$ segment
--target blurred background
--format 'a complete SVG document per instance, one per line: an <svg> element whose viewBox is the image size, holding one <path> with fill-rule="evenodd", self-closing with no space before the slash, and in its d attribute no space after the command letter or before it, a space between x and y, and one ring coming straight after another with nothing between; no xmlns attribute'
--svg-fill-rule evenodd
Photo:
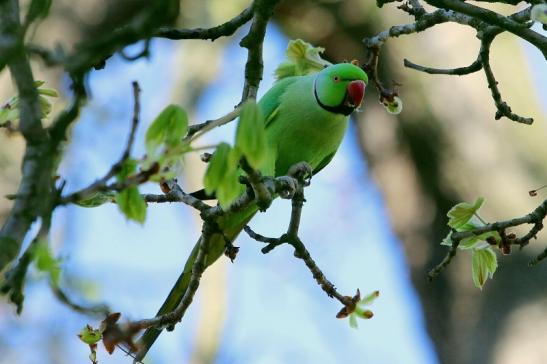
<svg viewBox="0 0 547 364"><path fill-rule="evenodd" d="M380 57L382 80L402 83L403 112L396 116L387 114L370 86L361 112L355 115L339 153L307 191L301 236L317 263L341 292L350 295L359 287L364 294L379 289L380 297L372 307L374 319L360 322L358 331L334 317L341 306L321 291L302 262L294 258L288 246L262 256L259 243L241 235L235 244L242 248L234 264L223 258L206 272L196 300L174 332L163 333L147 357L146 363L354 363L419 364L448 363L545 364L547 356L547 262L529 269L526 262L546 246L545 233L524 250L500 257L497 274L480 292L471 281L471 256L462 251L438 278L429 284L424 276L447 252L439 243L448 232L445 213L457 202L486 197L483 217L491 221L521 216L533 210L546 195L530 198L528 191L547 183L547 74L543 57L536 49L508 34L496 38L490 59L504 98L518 114L535 117L533 126L519 125L506 119L494 121L495 108L482 72L463 77L427 75L402 67L403 58L431 67L456 67L471 64L480 46L472 30L449 23L419 34L388 41ZM132 109L131 80L140 82L142 111L135 155L142 156L145 127L169 102L184 106L195 123L224 115L240 100L246 52L237 45L248 29L247 25L233 36L212 42L151 40L150 57L131 63L116 55L107 61L105 69L91 72L86 82L91 96L72 132L60 173L70 191L83 187L105 173L118 158L127 139ZM113 204L90 210L72 206L55 211L51 241L55 254L63 258L62 285L76 302L104 302L130 320L154 316L177 277L200 231L199 218L187 207L176 204L149 205L146 224L128 223ZM300 38L326 49L325 57L333 62L356 59L366 61L361 40L393 25L412 21L393 5L378 9L372 0L281 1L267 30L264 52L265 72L259 96L273 84L273 70L283 60L288 39ZM6 302L0 302L0 363L87 363L89 348L75 336L86 323L97 327L101 319L77 314L56 300L43 276L31 270L26 289L25 309L19 317ZM55 0L49 17L34 29L33 42L52 48L61 43L66 49L129 19L146 1ZM227 21L249 5L245 0L182 0L179 27L208 27ZM20 136L0 131L0 191L3 195L16 192L24 143ZM252 220L253 230L272 237L281 234L287 226L290 208L288 201L276 201L271 209ZM68 78L56 68L47 68L37 61L33 64L35 77L61 92L53 113L63 109L70 97ZM187 191L200 188L205 166L195 154L182 163L179 181ZM234 142L234 124L212 132L202 145L223 141ZM100 363L131 363L131 359L118 350L110 357L101 346L97 357ZM0 103L16 93L6 69L0 75ZM0 199L0 221L8 213L10 201ZM143 43L126 48L127 55L139 53ZM156 185L144 185L145 192L161 193ZM507 15L515 8L508 6L494 8Z"/></svg>

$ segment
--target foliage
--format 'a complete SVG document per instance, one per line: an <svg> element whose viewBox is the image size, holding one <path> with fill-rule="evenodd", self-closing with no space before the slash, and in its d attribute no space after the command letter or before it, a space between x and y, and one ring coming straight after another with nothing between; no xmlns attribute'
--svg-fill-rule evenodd
<svg viewBox="0 0 547 364"><path fill-rule="evenodd" d="M487 279L492 278L497 268L497 258L495 253L490 246L501 243L501 237L497 231L488 231L483 233L465 238L458 242L458 248L462 250L471 250L472 254L472 276L475 286L482 289ZM460 232L471 231L479 227L486 225L478 215L478 211L484 202L484 198L478 197L473 204L465 202L460 203L454 206L447 214L449 219L447 225L453 229L440 244L453 247L453 232Z"/></svg>

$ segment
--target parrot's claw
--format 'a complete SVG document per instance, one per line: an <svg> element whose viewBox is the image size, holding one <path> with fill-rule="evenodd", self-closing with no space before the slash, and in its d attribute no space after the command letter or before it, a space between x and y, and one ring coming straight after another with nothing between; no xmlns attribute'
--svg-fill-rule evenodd
<svg viewBox="0 0 547 364"><path fill-rule="evenodd" d="M305 186L307 186L310 184L313 173L312 167L306 162L302 161L291 166L288 171L287 175L295 178L299 180L304 182Z"/></svg>
<svg viewBox="0 0 547 364"><path fill-rule="evenodd" d="M281 198L286 199L292 199L297 189L298 185L298 181L294 177L286 176L283 176L276 178L276 186L279 194Z"/></svg>

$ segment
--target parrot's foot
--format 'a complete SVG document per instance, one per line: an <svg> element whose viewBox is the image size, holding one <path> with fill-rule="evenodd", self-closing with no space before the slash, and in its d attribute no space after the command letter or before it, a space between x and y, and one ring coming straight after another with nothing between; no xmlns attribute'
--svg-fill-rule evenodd
<svg viewBox="0 0 547 364"><path fill-rule="evenodd" d="M288 171L287 175L296 179L303 182L306 187L310 184L313 172L312 167L306 162L302 161L291 166Z"/></svg>
<svg viewBox="0 0 547 364"><path fill-rule="evenodd" d="M298 181L296 178L288 176L282 176L275 179L276 186L276 190L278 191L280 197L284 199L292 199L298 187Z"/></svg>

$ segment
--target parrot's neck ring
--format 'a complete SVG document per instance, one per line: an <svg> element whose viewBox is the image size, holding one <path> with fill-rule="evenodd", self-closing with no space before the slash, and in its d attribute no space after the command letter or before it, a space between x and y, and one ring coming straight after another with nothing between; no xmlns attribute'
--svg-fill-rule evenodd
<svg viewBox="0 0 547 364"><path fill-rule="evenodd" d="M348 106L345 102L347 95L346 96L339 105L334 106L330 106L323 104L318 96L317 92L316 83L316 79L314 82L314 95L317 102L324 110L337 114L341 114L347 116L351 114L355 109L355 107Z"/></svg>

